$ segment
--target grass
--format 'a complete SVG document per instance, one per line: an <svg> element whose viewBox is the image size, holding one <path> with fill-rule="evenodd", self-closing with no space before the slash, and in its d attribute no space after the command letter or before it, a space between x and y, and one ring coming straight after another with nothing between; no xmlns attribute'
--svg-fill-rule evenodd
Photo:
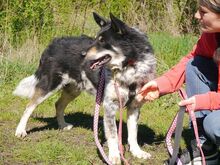
<svg viewBox="0 0 220 165"><path fill-rule="evenodd" d="M67 165L71 164L78 165L99 165L103 164L102 159L95 145L92 131L94 107L95 102L94 97L84 93L68 106L66 110L66 120L74 125L73 129L69 131L65 131L59 130L57 124L55 116L54 103L59 98L59 93L55 94L38 107L34 112L27 125L28 135L25 139L19 139L14 136L15 130L26 105L28 100L19 98L12 95L12 91L21 79L33 73L37 67L39 56L37 53L43 51L43 46L39 45L35 45L38 49L33 51L27 47L22 47L12 52L19 52L19 57L9 58L8 50L4 51L0 63L0 116L0 164L12 165L23 164L48 164L59 165L57 164ZM150 165L161 164L168 157L164 142L165 136L168 129L178 108L177 103L179 99L176 94L173 94L164 96L157 100L144 105L141 111L139 123L138 141L143 149L153 155L152 159L148 160L142 160L132 157L128 150L128 146L126 140L127 135L126 128L126 122L123 123L123 142L126 148L125 157L133 164L146 164ZM151 42L154 47L158 62L158 76L167 70L179 60L184 55L190 50L195 42L195 37L189 36L183 36L175 37L162 33L158 34L150 34L149 37ZM185 117L183 137L181 144L184 147L189 139L190 132L187 129L187 117ZM104 145L105 152L107 152L107 144L106 146L103 130L103 123L99 122L99 139ZM21 52L29 52L31 56L26 53L23 57ZM101 112L100 121L102 121L103 112Z"/></svg>

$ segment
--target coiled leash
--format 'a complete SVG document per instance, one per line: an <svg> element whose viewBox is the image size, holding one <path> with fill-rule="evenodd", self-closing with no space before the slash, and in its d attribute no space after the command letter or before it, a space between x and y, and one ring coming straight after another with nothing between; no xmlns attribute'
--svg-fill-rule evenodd
<svg viewBox="0 0 220 165"><path fill-rule="evenodd" d="M198 128L197 126L195 114L193 110L192 110L187 106L181 106L179 112L178 111L167 133L166 138L165 140L168 151L171 157L168 162L165 162L165 164L173 165L177 164L178 165L182 165L182 163L178 156L179 149L179 145L182 132L183 128L183 120L185 111L187 110L192 121L194 132L196 139L198 149L199 148L202 158L202 164L204 165L206 164L204 154L201 147L198 132ZM179 93L180 97L185 100L187 97L187 96L184 90L180 88ZM171 140L174 132L175 130L174 148L172 147Z"/></svg>
<svg viewBox="0 0 220 165"><path fill-rule="evenodd" d="M94 115L93 124L93 129L95 140L95 142L99 151L107 164L110 165L112 165L104 151L102 146L99 141L98 136L98 128L99 114L100 106L102 102L105 84L105 72L103 68L101 68L100 71L100 77L97 89L96 99L96 103ZM126 165L129 165L128 161L124 158L123 152L122 137L122 120L123 110L123 106L120 94L119 92L117 83L115 83L114 86L115 86L115 90L119 100L120 112L120 120L118 128L118 136L119 142L118 142L120 154L122 159Z"/></svg>

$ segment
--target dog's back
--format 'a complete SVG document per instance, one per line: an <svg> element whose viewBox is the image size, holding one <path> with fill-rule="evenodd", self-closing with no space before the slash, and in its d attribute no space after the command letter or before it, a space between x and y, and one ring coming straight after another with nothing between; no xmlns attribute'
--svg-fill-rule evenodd
<svg viewBox="0 0 220 165"><path fill-rule="evenodd" d="M54 90L59 89L70 83L82 84L81 85L83 89L83 79L88 74L94 86L96 83L95 79L91 76L90 71L87 66L88 64L84 62L84 54L91 43L92 43L93 39L89 37L85 36L81 36L79 37L69 37L55 38L45 50L42 54L39 64L39 66L35 74L22 80L14 92L14 94L19 96L31 98L33 96L35 87L42 89L46 93ZM84 77L83 74L87 74Z"/></svg>
<svg viewBox="0 0 220 165"><path fill-rule="evenodd" d="M87 49L92 43L93 39L87 36L81 36L79 37L69 37L55 38L44 51L42 54L37 71L32 75L23 79L16 88L13 94L18 96L30 98L30 101L26 108L25 112L21 119L16 131L16 136L21 137L27 136L25 129L27 121L34 109L51 95L58 90L62 89L61 96L56 103L56 111L58 122L59 127L68 129L72 127L72 125L64 122L63 112L68 103L78 96L83 89L90 93L95 94L96 90L96 86L98 82L98 71L90 71L88 64L84 61L84 57Z"/></svg>

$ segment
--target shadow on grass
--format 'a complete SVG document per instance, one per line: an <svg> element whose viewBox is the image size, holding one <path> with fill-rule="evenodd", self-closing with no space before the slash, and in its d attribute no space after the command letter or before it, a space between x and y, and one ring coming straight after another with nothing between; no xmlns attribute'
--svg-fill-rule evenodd
<svg viewBox="0 0 220 165"><path fill-rule="evenodd" d="M65 116L65 121L73 125L73 127L79 127L84 128L89 130L93 130L93 116L89 115L90 114L85 114L81 112L77 112L75 113L69 114ZM162 143L165 137L161 135L157 136L156 136L154 131L150 128L143 124L139 124L138 127L138 141L140 145L156 143ZM40 117L36 117L33 119L46 123L48 123L44 126L40 127L36 127L28 131L28 133L46 130L57 129L58 129L58 125L57 122L56 117L50 117L46 118ZM103 117L100 116L99 119L99 138L102 144L103 143L105 142L104 130L103 121ZM123 132L122 139L125 145L126 143L127 145L127 135L128 137L127 130L127 126L125 122L124 121L122 126ZM117 127L118 125L119 124L117 120Z"/></svg>
<svg viewBox="0 0 220 165"><path fill-rule="evenodd" d="M164 143L165 137L164 135L156 135L153 129L144 124L139 124L138 127L138 143L142 146L146 144L153 145L159 145L163 143ZM93 130L93 116L89 115L90 114L85 114L81 112L77 112L75 113L69 114L65 116L65 118L66 122L71 123L74 127L78 127L88 129L89 131ZM29 132L34 132L41 131L45 130L58 129L58 127L56 117L50 117L46 118L40 117L35 117L36 120L46 123L46 125L41 127L37 127L30 130ZM101 115L99 118L99 137L100 143L107 147L107 146L104 134L103 118ZM186 144L190 144L190 140L192 139L192 132L188 129L184 129L182 133L182 137L186 142ZM123 136L122 134L123 145L127 145L127 126L125 122L123 122ZM100 153L97 148L97 155L98 153L100 160L101 158L104 163L104 161ZM117 125L119 124L117 120Z"/></svg>

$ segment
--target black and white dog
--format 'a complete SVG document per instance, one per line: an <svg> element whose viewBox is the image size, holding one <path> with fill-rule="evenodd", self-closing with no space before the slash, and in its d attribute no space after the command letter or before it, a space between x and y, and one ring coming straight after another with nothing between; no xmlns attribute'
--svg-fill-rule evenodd
<svg viewBox="0 0 220 165"><path fill-rule="evenodd" d="M99 71L100 67L104 66L106 78L105 79L106 84L104 92L103 104L105 112L104 119L105 135L107 139L109 150L109 159L114 164L120 164L121 161L118 146L117 131L115 117L116 112L119 108L119 104L118 97L115 91L114 82L118 83L120 95L123 101L123 106L127 106L127 115L128 141L131 153L137 157L147 159L152 155L141 150L137 142L137 125L140 109L143 103L136 101L136 94L140 89L142 85L155 77L155 72L156 60L151 46L146 35L136 29L130 27L117 18L110 14L111 21L107 21L94 12L94 19L101 28L94 40L88 37L84 36L72 38L62 38L54 40L43 53L41 58L39 67L35 74L22 80L14 92L14 94L31 98L30 102L27 106L25 111L17 127L15 135L18 137L22 137L26 136L26 126L28 119L35 108L52 94L58 90L62 90L61 96L56 103L56 111L59 128L68 129L72 128L71 124L65 122L63 114L66 105L79 95L83 89L93 94L96 92L96 88L99 78Z"/></svg>

